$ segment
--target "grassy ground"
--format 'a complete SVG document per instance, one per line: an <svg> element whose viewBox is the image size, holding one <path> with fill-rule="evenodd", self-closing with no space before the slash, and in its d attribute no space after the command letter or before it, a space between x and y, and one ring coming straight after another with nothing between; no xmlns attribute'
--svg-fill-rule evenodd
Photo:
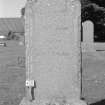
<svg viewBox="0 0 105 105"><path fill-rule="evenodd" d="M7 46L8 47L4 47L0 46L0 105L18 105L20 102L25 93L25 63L24 65L25 58L25 47L23 46L21 46L17 43L19 42L13 41L8 41L6 42Z"/></svg>
<svg viewBox="0 0 105 105"><path fill-rule="evenodd" d="M4 47L0 46L0 105L19 105L20 101L21 101L25 94L25 72L26 74L25 67L25 47L20 45L19 44L18 42L14 41L8 41L6 42L7 46L8 47ZM105 59L105 52L97 52L97 54L93 53L86 52L82 54L83 56L83 66L82 64L83 72L83 76L82 74L83 80L83 92L82 96L85 97L86 101L90 102L88 103L93 103L97 101L100 101L101 99L105 99L105 62L104 57ZM97 55L100 54L102 59Z"/></svg>
<svg viewBox="0 0 105 105"><path fill-rule="evenodd" d="M95 52L91 53L93 52L87 52L83 53L83 66L82 64L83 72L82 76L83 80L83 98L84 96L87 102L88 100L88 103L93 103L99 101L103 99L105 99L105 52L99 52L93 53Z"/></svg>

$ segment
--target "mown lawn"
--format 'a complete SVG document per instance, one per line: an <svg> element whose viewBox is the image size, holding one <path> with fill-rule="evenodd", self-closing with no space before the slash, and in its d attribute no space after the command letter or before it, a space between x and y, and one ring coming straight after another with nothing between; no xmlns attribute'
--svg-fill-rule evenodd
<svg viewBox="0 0 105 105"><path fill-rule="evenodd" d="M19 105L19 104L22 99L22 98L25 94L25 72L26 74L25 69L25 46L21 45L19 45L19 42L13 41L6 41L7 47L0 46L0 105Z"/></svg>
<svg viewBox="0 0 105 105"><path fill-rule="evenodd" d="M83 93L82 96L85 97L86 101L89 103L94 103L98 101L102 101L100 100L105 99L105 52L103 51L97 51L99 52L94 53L96 52L86 52L82 54L83 56L82 55L83 61L82 67L83 71L82 76L83 83L82 87L83 85L82 91L83 89Z"/></svg>
<svg viewBox="0 0 105 105"><path fill-rule="evenodd" d="M19 105L20 101L21 101L25 94L25 82L26 78L25 63L25 46L23 45L19 45L19 42L13 41L6 41L7 47L4 47L0 46L0 105ZM82 73L83 81L83 92L82 96L85 97L86 101L90 102L88 103L93 103L97 101L100 101L101 99L105 99L105 59L104 61L105 56L105 52L99 53L103 59L98 59L100 58L96 56L99 54L89 53L84 53L82 54L83 62L82 66L83 70L83 75Z"/></svg>

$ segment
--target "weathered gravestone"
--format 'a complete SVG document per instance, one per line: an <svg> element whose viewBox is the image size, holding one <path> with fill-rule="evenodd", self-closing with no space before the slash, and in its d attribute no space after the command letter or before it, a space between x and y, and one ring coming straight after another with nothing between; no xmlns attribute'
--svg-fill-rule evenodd
<svg viewBox="0 0 105 105"><path fill-rule="evenodd" d="M26 39L26 55L27 79L34 80L35 80L36 84L36 87L34 92L35 98L33 102L34 105L86 105L85 102L84 102L80 100L81 90L81 83L80 64L81 66L80 57L80 16L81 8L79 0L36 0L38 1L32 0L34 1L28 1L27 5L26 6L26 36L25 41Z"/></svg>
<svg viewBox="0 0 105 105"><path fill-rule="evenodd" d="M100 55L100 52L97 52L95 48L94 37L94 25L92 21L88 20L86 21L83 23L82 22L83 32L83 37L82 48L82 52L91 53L91 55L95 58L93 59L104 60L104 58L101 53Z"/></svg>
<svg viewBox="0 0 105 105"><path fill-rule="evenodd" d="M82 22L83 30L83 40L82 47L84 52L91 52L95 51L94 46L94 25L92 21L89 20L85 21L83 24Z"/></svg>

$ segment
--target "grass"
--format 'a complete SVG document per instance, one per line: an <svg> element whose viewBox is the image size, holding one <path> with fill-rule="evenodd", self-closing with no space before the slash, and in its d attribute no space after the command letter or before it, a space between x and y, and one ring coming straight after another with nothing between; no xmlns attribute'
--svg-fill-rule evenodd
<svg viewBox="0 0 105 105"><path fill-rule="evenodd" d="M21 101L25 94L25 48L24 46L20 46L18 42L14 41L6 41L7 47L0 46L0 105L19 105L20 101Z"/></svg>
<svg viewBox="0 0 105 105"><path fill-rule="evenodd" d="M82 91L83 89L82 95L86 100L89 103L94 103L103 99L105 99L105 51L103 52L86 52L82 54L83 62L82 68L83 70L82 77L83 83L82 87L83 85Z"/></svg>
<svg viewBox="0 0 105 105"><path fill-rule="evenodd" d="M20 101L21 101L25 94L25 84L26 76L25 78L26 73L25 68L25 46L19 45L19 42L13 41L6 41L7 47L0 46L0 105L19 105ZM105 86L105 74L104 76L105 70L105 61L104 59L100 60L97 56L97 54L91 53L83 53L83 67L82 65L83 71L83 92L82 96L89 102L87 103L93 103L100 100L105 99L105 92L104 94ZM105 58L105 52L100 52L100 55L102 55L102 58L104 58ZM98 83L97 81L98 79Z"/></svg>

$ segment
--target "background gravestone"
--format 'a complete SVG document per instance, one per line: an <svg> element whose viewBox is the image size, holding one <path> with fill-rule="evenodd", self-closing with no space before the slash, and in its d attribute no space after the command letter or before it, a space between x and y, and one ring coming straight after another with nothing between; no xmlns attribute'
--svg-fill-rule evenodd
<svg viewBox="0 0 105 105"><path fill-rule="evenodd" d="M94 41L94 25L92 21L87 20L87 22L86 20L83 24L83 41L87 43L93 43Z"/></svg>
<svg viewBox="0 0 105 105"><path fill-rule="evenodd" d="M92 51L90 52L95 51L94 46L94 25L92 21L86 20L88 21L86 21L82 23L83 31L83 45L82 43L83 47L83 51L87 51L85 52L90 51Z"/></svg>

